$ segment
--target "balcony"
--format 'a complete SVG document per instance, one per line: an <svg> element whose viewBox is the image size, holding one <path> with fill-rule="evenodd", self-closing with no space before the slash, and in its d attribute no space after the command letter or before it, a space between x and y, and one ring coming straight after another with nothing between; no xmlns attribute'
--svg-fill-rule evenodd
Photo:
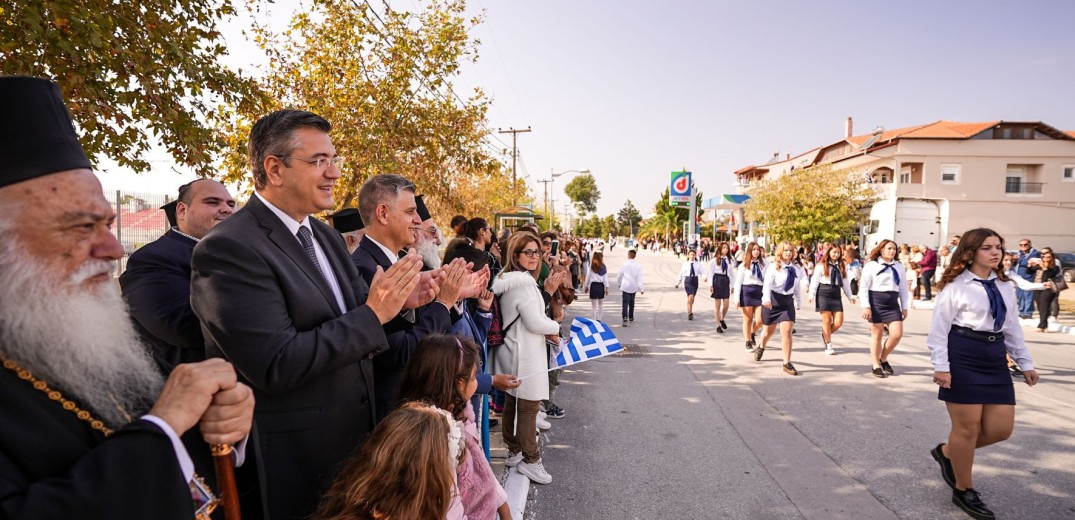
<svg viewBox="0 0 1075 520"><path fill-rule="evenodd" d="M1005 187L1005 194L1012 194L1042 195L1044 183L1036 182L1025 182L1019 179L1010 178L1006 180Z"/></svg>

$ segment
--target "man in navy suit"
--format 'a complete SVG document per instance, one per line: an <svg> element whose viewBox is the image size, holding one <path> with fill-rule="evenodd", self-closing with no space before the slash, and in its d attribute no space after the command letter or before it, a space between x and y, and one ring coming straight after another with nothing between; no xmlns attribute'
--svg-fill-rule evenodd
<svg viewBox="0 0 1075 520"><path fill-rule="evenodd" d="M192 305L202 324L208 357L226 357L253 388L257 402L254 414L265 477L268 515L274 520L310 517L338 468L374 428L373 357L389 348L382 326L396 316L421 279L419 255L409 254L388 269L376 272L368 286L353 264L340 233L309 215L334 208L333 189L342 164L329 135L331 124L314 113L284 109L261 118L251 129L248 150L255 191L247 204L197 243L192 260Z"/></svg>
<svg viewBox="0 0 1075 520"><path fill-rule="evenodd" d="M119 281L137 330L151 349L155 360L163 373L168 374L178 364L205 360L203 337L199 322L190 304L191 259L195 245L216 225L234 212L235 201L224 186L215 180L200 179L181 186L175 207L177 223L160 238L142 247L132 254Z"/></svg>

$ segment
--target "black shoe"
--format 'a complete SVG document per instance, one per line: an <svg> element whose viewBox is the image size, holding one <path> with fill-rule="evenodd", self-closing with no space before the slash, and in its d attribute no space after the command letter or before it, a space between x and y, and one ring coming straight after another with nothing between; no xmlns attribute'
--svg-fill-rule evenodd
<svg viewBox="0 0 1075 520"><path fill-rule="evenodd" d="M692 312L689 312L688 315L688 320L693 320L694 318L694 316Z"/></svg>
<svg viewBox="0 0 1075 520"><path fill-rule="evenodd" d="M894 375L894 371L890 364L886 361L882 361L881 363L881 367L886 374L889 375Z"/></svg>
<svg viewBox="0 0 1075 520"><path fill-rule="evenodd" d="M762 358L765 347L761 346L756 346L754 350L754 360L759 363Z"/></svg>
<svg viewBox="0 0 1075 520"><path fill-rule="evenodd" d="M958 506L971 517L980 520L992 520L996 518L994 513L986 507L978 492L972 488L968 488L963 491L956 489L953 490L952 502Z"/></svg>
<svg viewBox="0 0 1075 520"><path fill-rule="evenodd" d="M1008 367L1010 372L1013 377L1023 377L1024 375L1023 371L1016 365L1011 365Z"/></svg>
<svg viewBox="0 0 1075 520"><path fill-rule="evenodd" d="M633 322L632 323L635 321L633 317L631 317L630 319L629 317L629 322Z"/></svg>
<svg viewBox="0 0 1075 520"><path fill-rule="evenodd" d="M750 342L755 345L756 345L756 332L750 334Z"/></svg>
<svg viewBox="0 0 1075 520"><path fill-rule="evenodd" d="M622 322L622 326L625 327L629 326L628 325L628 321L627 318L623 318Z"/></svg>
<svg viewBox="0 0 1075 520"><path fill-rule="evenodd" d="M716 331L719 333L723 334L724 332L724 330L718 326L717 328L716 326Z"/></svg>
<svg viewBox="0 0 1075 520"><path fill-rule="evenodd" d="M783 365L783 368L782 366L784 372L790 375L797 376L798 372L795 368L792 363L788 363Z"/></svg>
<svg viewBox="0 0 1075 520"><path fill-rule="evenodd" d="M950 459L944 456L942 449L943 443L937 445L931 452L931 454L941 467L942 477L947 485L954 490L956 485L954 471Z"/></svg>
<svg viewBox="0 0 1075 520"><path fill-rule="evenodd" d="M720 320L719 323L721 328L725 330L726 330L729 328L724 320Z"/></svg>
<svg viewBox="0 0 1075 520"><path fill-rule="evenodd" d="M886 378L888 375L882 368L878 367L879 368L874 368L872 369L872 373L875 377L882 378Z"/></svg>
<svg viewBox="0 0 1075 520"><path fill-rule="evenodd" d="M490 418L492 419L489 419L489 427L492 428L498 425L499 424L499 420L494 418Z"/></svg>
<svg viewBox="0 0 1075 520"><path fill-rule="evenodd" d="M791 333L794 334L798 331L794 328L792 328Z"/></svg>
<svg viewBox="0 0 1075 520"><path fill-rule="evenodd" d="M754 344L750 341L746 341L745 344L745 348L746 352L751 353L754 351Z"/></svg>

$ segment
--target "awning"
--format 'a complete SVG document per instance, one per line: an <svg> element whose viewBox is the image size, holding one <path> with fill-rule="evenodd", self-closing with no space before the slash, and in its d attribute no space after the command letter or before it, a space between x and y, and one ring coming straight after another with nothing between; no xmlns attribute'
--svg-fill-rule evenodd
<svg viewBox="0 0 1075 520"><path fill-rule="evenodd" d="M750 199L750 195L740 194L724 194L722 196L706 200L704 209L723 210L730 210L739 209L746 201Z"/></svg>

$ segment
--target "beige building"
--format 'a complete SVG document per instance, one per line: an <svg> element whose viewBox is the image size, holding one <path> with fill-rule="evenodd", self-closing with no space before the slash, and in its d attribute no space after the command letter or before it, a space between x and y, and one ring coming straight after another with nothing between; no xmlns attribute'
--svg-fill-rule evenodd
<svg viewBox="0 0 1075 520"><path fill-rule="evenodd" d="M777 177L795 169L826 163L862 174L863 181L874 184L882 199L871 208L868 222L861 234L867 249L886 237L901 243L924 244L934 248L967 229L978 227L991 227L1005 237L1007 247L1015 250L1018 239L1029 238L1036 247L1051 246L1062 252L1075 251L1075 132L1059 130L1043 123L1001 121L966 123L945 121L888 131L879 128L869 134L853 136L849 117L844 139L794 157L776 158L763 166L748 166L735 172L740 188L744 190L755 181Z"/></svg>

